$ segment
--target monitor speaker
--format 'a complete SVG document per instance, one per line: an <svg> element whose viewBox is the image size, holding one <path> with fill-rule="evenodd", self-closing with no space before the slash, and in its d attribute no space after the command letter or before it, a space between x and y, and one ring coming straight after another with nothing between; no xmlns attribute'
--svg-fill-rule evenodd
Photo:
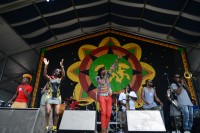
<svg viewBox="0 0 200 133"><path fill-rule="evenodd" d="M0 129L1 133L44 133L45 131L45 119L40 109L28 109L30 108L25 109L21 109L5 108L0 108Z"/></svg>
<svg viewBox="0 0 200 133"><path fill-rule="evenodd" d="M74 110L76 111L70 110L65 110L63 115L61 121L59 129L59 133L71 133L75 132L79 133L87 131L88 132L95 132L96 130L96 111L81 111Z"/></svg>
<svg viewBox="0 0 200 133"><path fill-rule="evenodd" d="M131 111L127 111L127 121L128 131L131 132L140 132L142 133L147 132L158 133L156 132L162 133L166 132L166 131L163 120L161 116L160 111L156 110L133 110Z"/></svg>

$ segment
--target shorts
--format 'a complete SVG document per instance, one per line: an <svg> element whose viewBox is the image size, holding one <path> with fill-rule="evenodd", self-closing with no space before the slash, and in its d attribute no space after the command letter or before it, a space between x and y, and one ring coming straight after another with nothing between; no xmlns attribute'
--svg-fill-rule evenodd
<svg viewBox="0 0 200 133"><path fill-rule="evenodd" d="M26 102L16 102L16 101L12 104L11 108L28 108L28 107Z"/></svg>
<svg viewBox="0 0 200 133"><path fill-rule="evenodd" d="M61 104L61 100L59 98L55 97L56 98L51 98L47 99L46 105L47 104Z"/></svg>

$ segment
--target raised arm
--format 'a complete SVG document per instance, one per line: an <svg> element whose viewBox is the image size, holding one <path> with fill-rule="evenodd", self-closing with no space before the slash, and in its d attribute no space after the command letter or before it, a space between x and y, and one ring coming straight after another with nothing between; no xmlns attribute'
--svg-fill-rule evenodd
<svg viewBox="0 0 200 133"><path fill-rule="evenodd" d="M45 79L49 81L49 76L47 75L47 71L49 63L49 59L48 61L45 57L43 60L44 64L44 70L43 75Z"/></svg>
<svg viewBox="0 0 200 133"><path fill-rule="evenodd" d="M65 77L65 75L64 64L63 66L64 59L62 59L60 63L61 71L61 79L62 81Z"/></svg>
<svg viewBox="0 0 200 133"><path fill-rule="evenodd" d="M118 56L116 60L112 66L110 67L110 71L113 72L116 67L118 63L121 58L118 54Z"/></svg>

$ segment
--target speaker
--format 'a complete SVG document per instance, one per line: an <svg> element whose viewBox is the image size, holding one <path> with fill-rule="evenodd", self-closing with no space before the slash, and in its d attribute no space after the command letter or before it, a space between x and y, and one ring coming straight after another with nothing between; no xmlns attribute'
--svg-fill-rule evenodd
<svg viewBox="0 0 200 133"><path fill-rule="evenodd" d="M139 132L143 133L146 132L150 132L154 133L157 132L162 133L166 132L165 126L161 116L160 111L156 110L130 110L132 111L127 111L127 121L128 131L131 132Z"/></svg>
<svg viewBox="0 0 200 133"><path fill-rule="evenodd" d="M0 132L3 133L44 133L45 131L45 119L40 109L28 109L30 108L25 109L21 109L5 108L0 108Z"/></svg>
<svg viewBox="0 0 200 133"><path fill-rule="evenodd" d="M59 129L59 133L70 133L75 132L79 133L87 131L88 132L95 132L96 130L96 111L85 111L79 110L81 111L75 110L65 110L62 118L61 121Z"/></svg>

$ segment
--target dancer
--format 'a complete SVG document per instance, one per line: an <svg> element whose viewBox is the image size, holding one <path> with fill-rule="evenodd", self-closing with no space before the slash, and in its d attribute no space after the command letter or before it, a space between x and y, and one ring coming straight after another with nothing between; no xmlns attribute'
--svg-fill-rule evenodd
<svg viewBox="0 0 200 133"><path fill-rule="evenodd" d="M59 111L61 102L60 85L62 81L63 81L65 76L65 72L63 64L63 59L61 60L60 65L61 69L55 69L52 76L47 75L47 70L49 63L49 62L45 57L43 61L44 63L44 77L49 83L49 87L48 92L46 98L46 130L49 131L49 120L52 109L53 107L54 109L54 115L53 122L53 126L51 130L54 132L57 132L57 122L58 124Z"/></svg>
<svg viewBox="0 0 200 133"><path fill-rule="evenodd" d="M98 72L98 76L96 78L98 85L98 93L97 91L101 112L101 132L103 133L107 133L108 127L110 120L112 108L112 99L111 94L112 96L112 91L110 83L109 78L116 67L117 64L120 58L120 56L118 56L118 57L113 65L111 66L109 71L105 70L105 67L103 67L99 68Z"/></svg>
<svg viewBox="0 0 200 133"><path fill-rule="evenodd" d="M41 87L41 95L40 106L41 112L42 112L45 117L46 115L46 99L45 101L46 97L46 96L48 92L49 87L49 83L48 81L42 89ZM49 119L50 124L49 125L50 129L51 128L53 124L52 115L52 111Z"/></svg>
<svg viewBox="0 0 200 133"><path fill-rule="evenodd" d="M41 97L40 104L40 108L44 116L45 116L46 112L46 103L45 99L48 92L49 87L49 83L47 82L43 88L41 88Z"/></svg>

